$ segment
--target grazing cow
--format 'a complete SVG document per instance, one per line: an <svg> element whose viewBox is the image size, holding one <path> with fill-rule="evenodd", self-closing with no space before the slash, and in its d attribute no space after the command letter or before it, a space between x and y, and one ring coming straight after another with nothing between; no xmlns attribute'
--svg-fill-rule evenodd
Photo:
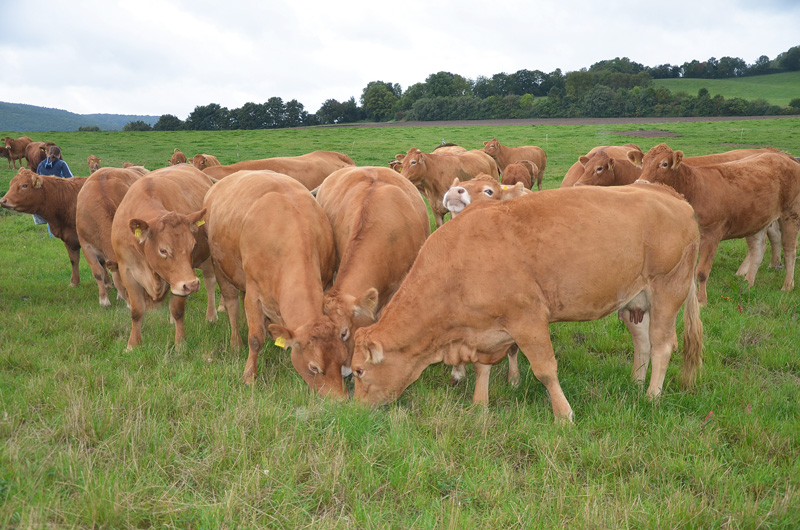
<svg viewBox="0 0 800 530"><path fill-rule="evenodd" d="M109 308L111 304L107 291L112 285L116 287L118 297L127 301L127 294L119 276L117 267L112 267L110 280L107 268L109 263L117 263L111 240L111 230L113 217L121 201L131 184L143 176L140 172L132 169L110 168L111 167L97 169L88 179L77 196L76 219L76 227L84 257L89 264L98 287L100 305Z"/></svg>
<svg viewBox="0 0 800 530"><path fill-rule="evenodd" d="M684 162L683 152L670 149L665 143L654 147L641 159L631 153L628 159L643 166L640 180L667 184L683 195L692 205L696 213L702 236L697 273L699 285L699 299L702 304L707 304L706 285L717 248L721 240L748 237L748 257L751 262L747 265L745 278L751 288L766 247L762 233L776 219L780 219L786 272L783 291L794 289L794 271L798 231L800 227L800 166L794 158L782 153L765 153L730 162L695 167Z"/></svg>
<svg viewBox="0 0 800 530"><path fill-rule="evenodd" d="M216 318L215 299L216 284L206 237L203 203L203 197L212 184L208 177L191 165L177 165L156 170L133 182L120 202L112 222L111 237L113 251L116 256L120 278L127 293L131 312L132 327L127 347L128 351L141 343L142 320L150 302L161 303L171 291L169 304L170 312L175 323L175 343L181 343L185 337L183 318L186 296L200 289L200 281L193 272L195 268L202 268L208 301L206 319L211 322Z"/></svg>
<svg viewBox="0 0 800 530"><path fill-rule="evenodd" d="M427 197L437 228L443 224L447 210L442 203L444 195L455 178L463 182L471 179L480 174L487 174L499 181L499 174L497 165L493 159L480 150L469 151L459 154L444 155L432 153L424 153L417 148L411 148L405 156L398 155L398 160L402 160L402 167L401 174L408 179Z"/></svg>
<svg viewBox="0 0 800 530"><path fill-rule="evenodd" d="M597 146L590 150L585 156L588 159L590 159L599 152L607 152L609 156L616 158L627 159L627 155L628 151L634 150L641 153L640 147L635 144L627 144L623 146ZM584 157L580 157L569 169L561 183L560 187L572 187L583 175L585 171L585 163L581 161Z"/></svg>
<svg viewBox="0 0 800 530"><path fill-rule="evenodd" d="M220 164L219 160L215 156L206 154L196 154L192 159L192 164L198 169L203 170L207 167L215 166L219 166Z"/></svg>
<svg viewBox="0 0 800 530"><path fill-rule="evenodd" d="M532 191L519 182L512 186L504 185L489 175L481 174L470 180L462 182L456 177L443 198L442 204L451 213L451 219L455 217L469 205L482 200L492 200L503 201L521 196Z"/></svg>
<svg viewBox="0 0 800 530"><path fill-rule="evenodd" d="M7 159L8 169L12 169L12 157L11 152L8 148L4 146L0 146L0 155L1 157L5 157Z"/></svg>
<svg viewBox="0 0 800 530"><path fill-rule="evenodd" d="M187 163L187 159L184 153L180 151L180 149L175 147L172 155L169 161L170 166L176 165L182 163Z"/></svg>
<svg viewBox="0 0 800 530"><path fill-rule="evenodd" d="M647 396L654 399L660 395L671 353L677 346L676 317L685 303L682 385L691 387L702 362L702 331L694 277L700 234L691 206L667 188L640 184L617 188L584 187L566 190L546 190L503 203L489 202L474 206L430 236L404 282L376 324L356 331L352 368L355 375L355 397L362 402L381 404L396 399L430 364L441 361L450 364L472 361L478 374L474 402L488 402L488 366L499 361L514 342L526 356L536 377L547 387L556 419L572 420L573 412L561 389L548 327L551 322L596 320L617 311L634 337L633 378L643 385L651 358L652 370Z"/></svg>
<svg viewBox="0 0 800 530"><path fill-rule="evenodd" d="M248 326L249 354L244 373L244 382L250 384L256 376L258 354L264 343L268 331L280 347L291 347L292 364L309 386L321 394L343 398L347 396L341 377L347 358L346 349L333 322L322 311L324 288L330 285L334 273L335 249L331 227L322 209L307 189L291 177L269 171L240 171L218 182L206 195L205 207L212 258L231 326L231 343L235 348L243 345L238 331L239 291L245 291L244 303Z"/></svg>
<svg viewBox="0 0 800 530"><path fill-rule="evenodd" d="M353 349L352 335L356 329L374 323L403 280L430 231L430 223L426 205L418 191L409 181L390 169L378 167L342 168L329 176L318 189L317 198L333 229L338 263L335 284L324 296L323 310L333 321L348 349L348 368Z"/></svg>
<svg viewBox="0 0 800 530"><path fill-rule="evenodd" d="M30 137L24 136L17 138L12 138L7 136L3 138L4 145L8 149L14 169L16 169L16 161L20 160L20 168L22 168L22 158L25 158L27 145L33 141Z"/></svg>
<svg viewBox="0 0 800 530"><path fill-rule="evenodd" d="M278 157L256 160L248 160L225 166L210 166L203 171L211 177L218 180L239 170L268 170L287 175L299 181L309 190L315 190L328 175L341 168L356 166L351 158L342 153L331 151L315 151L300 156L292 157Z"/></svg>
<svg viewBox="0 0 800 530"><path fill-rule="evenodd" d="M527 160L518 162L507 165L501 176L501 180L502 184L510 186L520 181L526 189L532 190L534 180L536 181L537 189L541 191L542 175L535 163Z"/></svg>
<svg viewBox="0 0 800 530"><path fill-rule="evenodd" d="M52 142L37 142L30 142L26 147L26 152L25 156L27 160L27 166L29 170L36 172L41 162L48 158L48 152L51 146L55 146L56 144Z"/></svg>
<svg viewBox="0 0 800 530"><path fill-rule="evenodd" d="M46 220L53 235L63 241L67 249L72 268L70 287L77 287L80 281L79 270L80 243L76 228L76 206L78 193L87 180L86 178L64 178L39 174L22 167L9 184L9 190L0 201L0 206L19 212L39 215Z"/></svg>
<svg viewBox="0 0 800 530"><path fill-rule="evenodd" d="M100 169L101 165L101 159L95 155L89 155L87 159L88 166L90 171L90 175Z"/></svg>
<svg viewBox="0 0 800 530"><path fill-rule="evenodd" d="M484 143L483 151L495 160L502 174L509 164L526 160L533 162L537 167L540 173L539 178L541 179L545 171L547 160L546 154L540 147L535 146L508 147L503 145L494 137L492 140Z"/></svg>

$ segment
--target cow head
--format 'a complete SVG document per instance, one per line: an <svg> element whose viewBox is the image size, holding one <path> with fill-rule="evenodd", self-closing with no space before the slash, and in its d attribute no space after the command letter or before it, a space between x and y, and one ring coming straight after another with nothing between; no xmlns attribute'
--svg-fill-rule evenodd
<svg viewBox="0 0 800 530"><path fill-rule="evenodd" d="M499 156L500 152L500 145L499 141L495 138L487 142L484 142L484 146L483 151L490 156L495 159Z"/></svg>
<svg viewBox="0 0 800 530"><path fill-rule="evenodd" d="M346 346L348 351L347 366L349 367L354 345L354 332L358 329L373 324L377 319L376 311L379 299L378 291L374 288L369 289L358 297L340 291L334 288L326 293L323 300L323 311L332 321L339 331L339 337Z"/></svg>
<svg viewBox="0 0 800 530"><path fill-rule="evenodd" d="M24 213L36 213L43 207L45 199L45 195L42 189L44 179L45 178L24 167L13 178L9 184L9 190L0 200L0 205L4 208Z"/></svg>
<svg viewBox="0 0 800 530"><path fill-rule="evenodd" d="M87 162L90 170L90 175L99 169L100 169L101 165L100 166L101 159L95 155L91 155L87 158Z"/></svg>
<svg viewBox="0 0 800 530"><path fill-rule="evenodd" d="M188 215L169 212L149 222L142 219L131 219L128 227L141 248L148 265L156 275L168 283L173 294L179 296L186 296L199 290L200 281L194 273L193 255L206 211L205 209ZM151 297L157 300L157 293L151 291L143 284Z"/></svg>
<svg viewBox="0 0 800 530"><path fill-rule="evenodd" d="M187 163L186 155L177 148L175 148L172 156L169 161L169 166L175 165L181 163Z"/></svg>
<svg viewBox="0 0 800 530"><path fill-rule="evenodd" d="M417 184L421 183L427 174L426 159L425 153L417 148L411 148L408 152L402 159L398 158L402 163L401 173L404 177L408 178L412 183Z"/></svg>
<svg viewBox="0 0 800 530"><path fill-rule="evenodd" d="M511 199L530 192L521 181L512 186L505 186L489 175L481 174L471 180L461 183L458 178L454 179L449 190L445 194L443 200L443 206L451 212L451 218L455 218L458 214L471 204L479 201L488 200L502 201Z"/></svg>
<svg viewBox="0 0 800 530"><path fill-rule="evenodd" d="M603 152L598 152L590 157L584 156L579 157L579 161L584 168L584 174L572 185L577 186L587 185L602 186L611 186L615 184L616 180L615 171L615 160Z"/></svg>
<svg viewBox="0 0 800 530"><path fill-rule="evenodd" d="M343 373L350 373L347 365L347 351L344 343L340 337L340 331L329 318L323 316L310 323L293 330L277 324L270 324L268 329L276 344L284 348L291 348L291 358L293 366L311 388L321 395L346 399L347 395L343 382Z"/></svg>
<svg viewBox="0 0 800 530"><path fill-rule="evenodd" d="M670 184L672 183L677 171L680 167L684 156L682 151L674 151L663 143L652 148L645 154L641 160L642 174L641 172L640 180ZM628 153L628 158L631 163L636 163L636 155L633 151Z"/></svg>
<svg viewBox="0 0 800 530"><path fill-rule="evenodd" d="M402 355L387 354L382 342L373 336L377 325L360 329L355 332L355 343L351 367L354 375L355 387L354 397L360 402L372 405L381 405L395 400L413 382L418 378L424 369L431 363L422 357L415 359L409 359Z"/></svg>

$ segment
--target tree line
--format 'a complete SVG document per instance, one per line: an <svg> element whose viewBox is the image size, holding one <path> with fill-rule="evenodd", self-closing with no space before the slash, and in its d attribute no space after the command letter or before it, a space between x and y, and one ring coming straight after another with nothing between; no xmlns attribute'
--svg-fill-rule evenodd
<svg viewBox="0 0 800 530"><path fill-rule="evenodd" d="M372 121L376 122L396 120L415 121L582 117L611 117L736 116L793 114L800 112L800 97L793 99L787 108L771 105L763 99L749 100L711 96L705 88L693 95L653 86L653 79L676 78L724 79L800 70L800 46L795 46L771 60L765 54L749 65L740 58L725 57L689 61L679 66L667 64L648 67L624 57L601 61L590 67L564 74L560 69L547 73L537 70L520 70L511 74L500 73L471 80L457 74L442 71L428 76L424 82L413 84L404 91L399 84L373 80L362 91L359 105L353 97L343 102L327 99L316 113L310 113L295 99L285 102L279 97L271 97L264 103L248 102L239 108L230 110L215 103L196 107L184 121L171 114L162 115L152 127L143 121L134 121L126 124L123 130L212 130L265 129Z"/></svg>

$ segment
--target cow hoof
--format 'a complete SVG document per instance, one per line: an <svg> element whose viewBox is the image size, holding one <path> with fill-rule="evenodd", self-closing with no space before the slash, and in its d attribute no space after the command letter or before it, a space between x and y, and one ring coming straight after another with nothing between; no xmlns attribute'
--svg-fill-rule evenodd
<svg viewBox="0 0 800 530"><path fill-rule="evenodd" d="M104 298L100 298L99 300L99 303L102 307L109 308L111 307L111 303L108 297Z"/></svg>
<svg viewBox="0 0 800 530"><path fill-rule="evenodd" d="M516 387L518 387L520 383L520 377L521 376L517 375L516 376L512 376L508 378L508 382L511 386Z"/></svg>

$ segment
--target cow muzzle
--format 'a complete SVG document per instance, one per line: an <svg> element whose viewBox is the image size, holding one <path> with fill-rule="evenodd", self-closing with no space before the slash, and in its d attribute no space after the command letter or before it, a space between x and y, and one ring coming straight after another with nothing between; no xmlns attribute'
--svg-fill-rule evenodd
<svg viewBox="0 0 800 530"><path fill-rule="evenodd" d="M171 292L176 295L181 296L186 296L190 294L198 291L200 287L200 280L197 278L193 278L195 279L185 282L178 282L172 285Z"/></svg>

